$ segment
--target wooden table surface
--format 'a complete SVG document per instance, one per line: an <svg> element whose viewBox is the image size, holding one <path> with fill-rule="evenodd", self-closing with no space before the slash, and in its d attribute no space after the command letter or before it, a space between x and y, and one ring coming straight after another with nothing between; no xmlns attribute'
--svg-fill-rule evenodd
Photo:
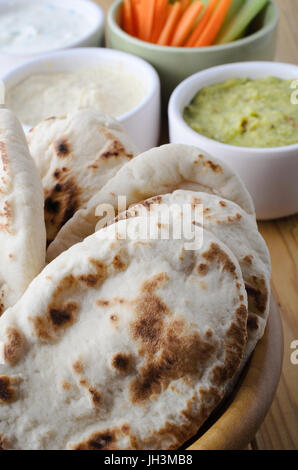
<svg viewBox="0 0 298 470"><path fill-rule="evenodd" d="M291 364L291 355L293 351L291 347L291 342L298 339L298 214L291 217L259 223L260 230L268 245L271 254L272 264L272 290L279 305L284 331L284 360L281 380L272 406L264 422L252 443L252 447L265 450L274 449L298 449L298 365ZM298 29L297 25L298 13L298 0L274 0L280 9L280 21L276 60L298 64ZM106 9L114 0L94 0Z"/></svg>

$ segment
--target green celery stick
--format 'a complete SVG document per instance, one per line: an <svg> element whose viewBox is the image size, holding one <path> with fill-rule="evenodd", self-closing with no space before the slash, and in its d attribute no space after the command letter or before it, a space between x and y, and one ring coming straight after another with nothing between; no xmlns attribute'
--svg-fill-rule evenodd
<svg viewBox="0 0 298 470"><path fill-rule="evenodd" d="M241 8L235 16L234 16L226 27L224 32L220 33L217 39L216 44L222 44L230 42L235 40L239 38L244 32L247 27L254 18L264 7L268 2L268 0L246 0L245 4Z"/></svg>
<svg viewBox="0 0 298 470"><path fill-rule="evenodd" d="M220 32L221 33L226 27L230 22L236 14L244 4L245 2L245 0L233 0L231 5L229 9L223 24L221 29Z"/></svg>
<svg viewBox="0 0 298 470"><path fill-rule="evenodd" d="M244 4L246 0L233 0L231 5L229 9L223 24L218 34L216 39L215 44L218 44L221 39L226 33L227 32L231 22L240 9Z"/></svg>

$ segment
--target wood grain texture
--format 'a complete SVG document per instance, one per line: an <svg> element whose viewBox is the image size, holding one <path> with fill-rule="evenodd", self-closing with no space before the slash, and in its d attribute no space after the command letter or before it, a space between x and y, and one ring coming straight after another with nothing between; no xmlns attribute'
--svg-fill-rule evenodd
<svg viewBox="0 0 298 470"><path fill-rule="evenodd" d="M276 395L271 408L263 424L251 444L251 448L270 449L298 449L298 365L291 364L290 358L292 351L290 347L292 340L298 340L298 215L275 221L263 222L259 224L260 230L268 245L272 260L272 289L280 308L284 333L284 358L282 375ZM274 0L280 10L280 16L276 60L298 64L298 0ZM114 0L96 0L106 11ZM163 144L167 140L164 132Z"/></svg>
<svg viewBox="0 0 298 470"><path fill-rule="evenodd" d="M274 0L277 5L279 9L280 15L280 20L279 27L277 48L276 59L282 62L286 62L293 63L298 65L298 29L297 25L298 15L298 4L297 0Z"/></svg>
<svg viewBox="0 0 298 470"><path fill-rule="evenodd" d="M270 222L259 223L259 228L269 247L272 261L272 291L279 305L284 333L284 359L281 380L272 406L265 420L256 437L256 442L259 449L298 449L298 365L291 364L291 342L298 339L298 215L291 217Z"/></svg>

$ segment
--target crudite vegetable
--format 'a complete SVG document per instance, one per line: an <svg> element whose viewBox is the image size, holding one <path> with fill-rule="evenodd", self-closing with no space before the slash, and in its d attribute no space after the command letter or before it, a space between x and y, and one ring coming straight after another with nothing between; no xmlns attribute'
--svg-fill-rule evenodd
<svg viewBox="0 0 298 470"><path fill-rule="evenodd" d="M167 0L124 0L122 11L122 26L125 32L142 40L164 46L187 47L197 47L210 46L214 44L221 44L235 40L242 36L251 22L267 4L268 0L175 0L171 1Z"/></svg>

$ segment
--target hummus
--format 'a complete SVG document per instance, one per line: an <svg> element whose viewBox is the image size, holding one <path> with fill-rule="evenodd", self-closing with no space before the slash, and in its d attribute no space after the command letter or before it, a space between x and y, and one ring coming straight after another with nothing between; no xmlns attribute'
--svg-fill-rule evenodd
<svg viewBox="0 0 298 470"><path fill-rule="evenodd" d="M232 145L247 147L274 147L285 146L298 143L298 105L291 104L291 95L293 91L291 87L292 80L287 80L271 77L253 80L247 78L233 79L204 88L198 92L190 104L184 110L183 116L188 125L197 132L209 138Z"/></svg>
<svg viewBox="0 0 298 470"><path fill-rule="evenodd" d="M81 109L92 108L110 115L116 118L136 107L146 95L146 90L141 80L133 74L127 71L120 65L104 65L94 68L80 70L70 73L64 72L32 75L7 91L6 103L8 107L14 111L23 124L33 127L41 121L52 116L61 117Z"/></svg>

